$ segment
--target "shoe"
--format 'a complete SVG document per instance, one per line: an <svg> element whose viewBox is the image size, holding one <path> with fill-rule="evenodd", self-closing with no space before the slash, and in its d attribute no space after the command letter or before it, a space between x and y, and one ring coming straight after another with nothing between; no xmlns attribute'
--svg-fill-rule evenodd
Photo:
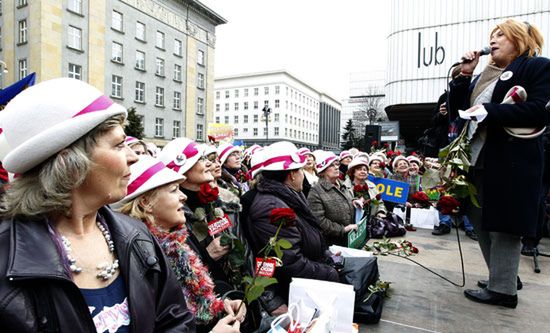
<svg viewBox="0 0 550 333"><path fill-rule="evenodd" d="M481 288L486 288L488 284L488 280L480 280L477 282L477 286ZM522 289L523 285L522 280L521 282L519 275L517 278L517 289L518 291Z"/></svg>
<svg viewBox="0 0 550 333"><path fill-rule="evenodd" d="M525 256L528 256L533 257L535 253L538 253L538 251L537 247L533 247L525 245L522 245L521 254Z"/></svg>
<svg viewBox="0 0 550 333"><path fill-rule="evenodd" d="M417 230L412 224L406 224L405 227L406 230L409 231L413 231L413 232Z"/></svg>
<svg viewBox="0 0 550 333"><path fill-rule="evenodd" d="M476 290L469 289L464 291L464 295L469 299L475 302L486 304L503 306L510 308L516 308L518 301L517 295L508 295L491 291L485 288L484 289Z"/></svg>
<svg viewBox="0 0 550 333"><path fill-rule="evenodd" d="M465 232L466 236L475 241L478 241L478 239L477 235L474 230L468 230Z"/></svg>
<svg viewBox="0 0 550 333"><path fill-rule="evenodd" d="M451 229L450 227L444 224L440 224L439 226L434 227L433 232L432 230L432 235L442 235L450 233Z"/></svg>

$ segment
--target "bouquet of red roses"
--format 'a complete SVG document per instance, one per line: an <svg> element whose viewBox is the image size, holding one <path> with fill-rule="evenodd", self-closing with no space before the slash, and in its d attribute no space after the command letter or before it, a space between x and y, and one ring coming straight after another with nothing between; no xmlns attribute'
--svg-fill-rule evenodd
<svg viewBox="0 0 550 333"><path fill-rule="evenodd" d="M369 189L367 184L358 184L353 187L354 197L359 198L369 199Z"/></svg>
<svg viewBox="0 0 550 333"><path fill-rule="evenodd" d="M414 207L419 208L429 208L431 205L428 195L422 191L420 191L415 193L410 196L410 200Z"/></svg>
<svg viewBox="0 0 550 333"><path fill-rule="evenodd" d="M446 215L456 214L459 212L460 208L460 202L453 197L449 195L443 195L439 200L436 207L439 211L440 209L441 214Z"/></svg>
<svg viewBox="0 0 550 333"><path fill-rule="evenodd" d="M209 183L205 183L200 186L200 189L198 193L198 199L201 204L208 204L212 202L216 201L219 195L219 191L218 187L212 187Z"/></svg>

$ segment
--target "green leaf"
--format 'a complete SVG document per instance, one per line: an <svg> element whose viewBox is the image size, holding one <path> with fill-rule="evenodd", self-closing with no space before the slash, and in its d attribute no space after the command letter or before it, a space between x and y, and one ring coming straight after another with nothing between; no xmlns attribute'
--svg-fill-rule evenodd
<svg viewBox="0 0 550 333"><path fill-rule="evenodd" d="M279 239L277 242L280 247L281 248L285 249L289 249L292 248L292 245L288 240L284 239Z"/></svg>
<svg viewBox="0 0 550 333"><path fill-rule="evenodd" d="M264 288L270 285L272 285L278 283L277 279L275 278L271 278L263 276L258 276L255 283L260 286L264 287Z"/></svg>
<svg viewBox="0 0 550 333"><path fill-rule="evenodd" d="M247 304L249 304L260 297L264 291L266 289L262 286L256 285L251 285L249 289L246 293L245 296Z"/></svg>
<svg viewBox="0 0 550 333"><path fill-rule="evenodd" d="M275 253L278 258L282 258L283 254L281 248L280 250L280 245L277 243L274 248Z"/></svg>

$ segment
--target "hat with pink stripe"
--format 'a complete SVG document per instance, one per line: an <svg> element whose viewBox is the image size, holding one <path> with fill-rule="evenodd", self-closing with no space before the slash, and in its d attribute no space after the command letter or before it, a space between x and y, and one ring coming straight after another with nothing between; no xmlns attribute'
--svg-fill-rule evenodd
<svg viewBox="0 0 550 333"><path fill-rule="evenodd" d="M250 171L253 177L259 172L266 171L274 171L295 170L304 167L306 163L306 159L304 155L299 155L296 146L290 142L286 141L278 141L264 148L259 152L253 155L251 163Z"/></svg>
<svg viewBox="0 0 550 333"><path fill-rule="evenodd" d="M352 157L351 153L347 150L342 151L339 155L339 159L341 160L345 158L352 158Z"/></svg>
<svg viewBox="0 0 550 333"><path fill-rule="evenodd" d="M231 153L241 150L239 146L233 146L232 144L226 143L221 145L220 145L217 150L219 159L221 164L223 165Z"/></svg>
<svg viewBox="0 0 550 333"><path fill-rule="evenodd" d="M329 152L320 150L314 151L316 163L316 169L318 173L322 172L332 164L333 162L338 161L338 156L336 156L333 152Z"/></svg>
<svg viewBox="0 0 550 333"><path fill-rule="evenodd" d="M174 171L168 168L159 160L147 155L142 155L138 161L130 166L131 174L126 197L113 206L117 207L145 193L158 187L178 181L183 181L185 177Z"/></svg>
<svg viewBox="0 0 550 333"><path fill-rule="evenodd" d="M125 142L128 146L132 146L134 144L139 143L143 143L143 141L135 137L131 136L127 136L125 140Z"/></svg>
<svg viewBox="0 0 550 333"><path fill-rule="evenodd" d="M244 156L247 157L251 157L257 150L263 148L259 145L255 144L250 147L244 150Z"/></svg>
<svg viewBox="0 0 550 333"><path fill-rule="evenodd" d="M8 151L2 162L6 170L13 173L24 173L35 167L82 137L110 117L119 114L126 115L127 111L123 106L115 103L96 88L80 80L65 78L59 78L42 82L26 89L16 96L5 108L2 112L2 130L5 142L4 148Z"/></svg>
<svg viewBox="0 0 550 333"><path fill-rule="evenodd" d="M315 158L314 154L310 151L310 149L306 147L303 147L298 149L298 154L301 155L310 155L314 157Z"/></svg>
<svg viewBox="0 0 550 333"><path fill-rule="evenodd" d="M204 154L204 147L192 140L187 138L176 138L167 144L158 155L158 159L162 161L168 168L173 170L182 175L192 168Z"/></svg>

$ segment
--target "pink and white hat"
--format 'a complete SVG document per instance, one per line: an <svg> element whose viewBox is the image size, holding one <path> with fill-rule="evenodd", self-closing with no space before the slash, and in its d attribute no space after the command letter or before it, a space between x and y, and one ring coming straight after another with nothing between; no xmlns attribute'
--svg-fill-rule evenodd
<svg viewBox="0 0 550 333"><path fill-rule="evenodd" d="M241 150L239 146L232 146L234 145L227 143L223 143L225 144L220 145L217 150L221 165L222 164L223 165L231 153Z"/></svg>
<svg viewBox="0 0 550 333"><path fill-rule="evenodd" d="M203 147L192 140L187 138L176 138L167 144L158 155L158 159L164 163L168 168L173 170L182 175L184 174L196 164L201 157L203 157L204 147Z"/></svg>
<svg viewBox="0 0 550 333"><path fill-rule="evenodd" d="M355 167L362 165L366 166L368 169L369 165L369 159L364 157L365 156L360 156L362 157L357 157L352 160L348 166L348 170L350 170L354 168Z"/></svg>
<svg viewBox="0 0 550 333"><path fill-rule="evenodd" d="M131 136L127 136L125 140L125 142L128 146L132 146L134 144L143 142L143 141L138 139L138 138Z"/></svg>
<svg viewBox="0 0 550 333"><path fill-rule="evenodd" d="M262 170L262 164L265 160L266 159L264 155L264 148L262 147L255 151L250 160L250 168L248 172L249 172L251 178L255 178L258 173Z"/></svg>
<svg viewBox="0 0 550 333"><path fill-rule="evenodd" d="M374 161L379 161L381 163L386 163L385 160L387 160L378 154L371 154L369 158L369 165Z"/></svg>
<svg viewBox="0 0 550 333"><path fill-rule="evenodd" d="M375 155L380 157L383 163L388 163L388 159L385 153L381 152L382 151L378 151L371 154L371 160L373 155L374 156Z"/></svg>
<svg viewBox="0 0 550 333"><path fill-rule="evenodd" d="M402 160L406 161L410 166L410 163L408 159L401 155L397 155L392 162L392 166L393 170L395 170L398 162L401 160Z"/></svg>
<svg viewBox="0 0 550 333"><path fill-rule="evenodd" d="M298 153L299 155L303 155L305 156L310 155L314 157L315 158L314 154L310 151L310 149L306 147L301 147L303 148L298 149Z"/></svg>
<svg viewBox="0 0 550 333"><path fill-rule="evenodd" d="M251 157L257 150L263 148L259 145L255 144L250 147L244 150L244 156L247 157Z"/></svg>
<svg viewBox="0 0 550 333"><path fill-rule="evenodd" d="M217 153L217 147L213 145L203 144L204 151L203 152L203 156L207 157L209 155L213 153Z"/></svg>
<svg viewBox="0 0 550 333"><path fill-rule="evenodd" d="M332 152L322 151L323 150L318 150L314 152L314 154L316 161L316 169L318 173L322 172L333 163L333 162L338 161L338 157Z"/></svg>
<svg viewBox="0 0 550 333"><path fill-rule="evenodd" d="M352 158L352 157L351 153L347 150L342 151L339 155L339 160L340 160L344 159L348 157Z"/></svg>
<svg viewBox="0 0 550 333"><path fill-rule="evenodd" d="M255 158L256 154L251 157L255 160L251 163L251 167L250 171L253 177L259 172L266 171L274 171L293 170L301 168L305 166L306 162L305 156L298 154L298 150L295 145L287 141L279 141L266 147L260 152L257 153L259 157Z"/></svg>
<svg viewBox="0 0 550 333"><path fill-rule="evenodd" d="M2 112L1 135L2 147L8 151L2 161L5 169L12 173L24 173L35 167L82 137L110 117L119 114L127 114L126 108L115 103L96 88L80 80L65 78L59 78L42 82L26 89L16 96L5 108Z"/></svg>
<svg viewBox="0 0 550 333"><path fill-rule="evenodd" d="M411 155L406 158L409 162L409 164L413 162L416 162L419 166L420 168L423 164L422 162L417 156Z"/></svg>
<svg viewBox="0 0 550 333"><path fill-rule="evenodd" d="M185 180L184 176L168 168L159 160L147 155L142 155L138 161L130 166L131 174L126 197L114 204L114 207L118 207L143 194L158 187L178 181Z"/></svg>

